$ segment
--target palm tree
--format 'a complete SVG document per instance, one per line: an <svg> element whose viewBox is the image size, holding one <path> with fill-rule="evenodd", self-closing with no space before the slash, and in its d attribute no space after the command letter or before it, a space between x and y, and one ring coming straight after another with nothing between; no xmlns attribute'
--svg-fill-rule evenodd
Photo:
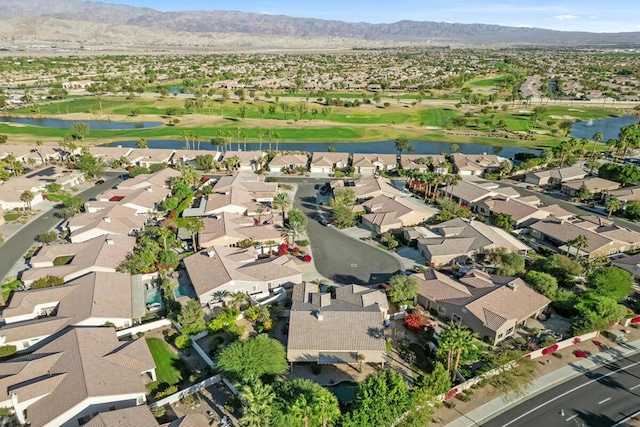
<svg viewBox="0 0 640 427"><path fill-rule="evenodd" d="M403 151L407 150L408 151L412 151L412 147L409 140L406 136L401 136L395 140L395 149L402 155Z"/></svg>
<svg viewBox="0 0 640 427"><path fill-rule="evenodd" d="M580 250L584 247L588 246L589 242L588 238L585 235L581 234L572 239L567 241L566 244L568 245L567 252L569 254L570 254L572 246L576 248L575 255L576 259L579 256Z"/></svg>
<svg viewBox="0 0 640 427"><path fill-rule="evenodd" d="M196 251L198 250L196 243L196 235L203 231L205 227L202 219L198 218L189 218L184 227L191 233L192 239L193 250Z"/></svg>
<svg viewBox="0 0 640 427"><path fill-rule="evenodd" d="M451 376L453 382L456 378L456 372L462 355L471 351L476 347L475 339L478 338L476 334L458 322L451 322L445 325L441 334L440 347L441 352L446 353L447 363L447 370Z"/></svg>
<svg viewBox="0 0 640 427"><path fill-rule="evenodd" d="M603 134L600 132L598 132L593 135L593 139L594 143L592 148L591 157L590 155L591 162L590 173L592 175L595 164L595 153L597 145L603 138Z"/></svg>
<svg viewBox="0 0 640 427"><path fill-rule="evenodd" d="M279 142L281 138L281 136L279 132L277 132L275 133L276 145L276 151L278 151Z"/></svg>
<svg viewBox="0 0 640 427"><path fill-rule="evenodd" d="M272 387L259 381L255 381L242 387L240 391L240 398L243 404L243 416L240 420L243 426L252 427L260 427L270 425L276 400L276 396Z"/></svg>
<svg viewBox="0 0 640 427"><path fill-rule="evenodd" d="M262 223L261 219L263 214L265 211L265 207L264 207L260 205L257 207L256 208L256 212L258 215L258 224L262 224Z"/></svg>
<svg viewBox="0 0 640 427"><path fill-rule="evenodd" d="M148 148L148 143L145 138L139 138L136 144L138 148Z"/></svg>
<svg viewBox="0 0 640 427"><path fill-rule="evenodd" d="M28 209L31 209L31 202L34 200L35 196L32 191L26 190L20 195L20 200L24 202Z"/></svg>
<svg viewBox="0 0 640 427"><path fill-rule="evenodd" d="M257 135L259 140L259 151L262 151L262 142L264 134L262 129L258 129L257 131ZM264 114L263 112L262 114Z"/></svg>
<svg viewBox="0 0 640 427"><path fill-rule="evenodd" d="M264 246L269 248L268 256L271 257L272 253L272 248L279 246L277 245L279 244L275 241L273 240L269 240L264 243Z"/></svg>
<svg viewBox="0 0 640 427"><path fill-rule="evenodd" d="M233 307L240 309L239 308L248 301L248 296L245 292L239 291L232 293L229 296L229 304Z"/></svg>
<svg viewBox="0 0 640 427"><path fill-rule="evenodd" d="M617 140L613 138L609 138L606 143L607 149L607 154L608 156L611 152L613 147L615 147L617 143Z"/></svg>
<svg viewBox="0 0 640 427"><path fill-rule="evenodd" d="M296 239L299 235L303 233L305 229L304 225L299 221L294 221L290 219L288 223L285 227L284 236L287 241L289 241L289 237L291 238L290 243L295 246Z"/></svg>
<svg viewBox="0 0 640 427"><path fill-rule="evenodd" d="M309 427L309 421L314 415L314 407L304 394L300 394L290 406L290 411L294 418L302 422L304 427Z"/></svg>
<svg viewBox="0 0 640 427"><path fill-rule="evenodd" d="M173 235L173 234L172 230L163 227L159 227L157 231L158 237L159 237L163 240L163 244L164 250L167 250L167 239Z"/></svg>
<svg viewBox="0 0 640 427"><path fill-rule="evenodd" d="M622 203L618 198L614 197L610 197L610 198L606 200L605 204L606 210L607 208L608 214L607 219L610 219L612 213L617 211L621 209L622 207Z"/></svg>
<svg viewBox="0 0 640 427"><path fill-rule="evenodd" d="M276 209L280 209L282 213L283 224L285 219L285 211L293 204L293 200L290 194L285 192L277 193L272 202L272 206Z"/></svg>
<svg viewBox="0 0 640 427"><path fill-rule="evenodd" d="M453 175L449 174L444 177L445 187L445 193L447 192L447 188L450 188L449 200L452 200L453 194L453 187L458 183L461 178L459 175Z"/></svg>

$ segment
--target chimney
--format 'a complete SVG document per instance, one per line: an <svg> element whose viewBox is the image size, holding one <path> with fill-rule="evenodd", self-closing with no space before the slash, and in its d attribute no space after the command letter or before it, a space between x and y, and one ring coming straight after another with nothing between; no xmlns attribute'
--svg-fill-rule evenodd
<svg viewBox="0 0 640 427"><path fill-rule="evenodd" d="M319 310L317 311L316 312L316 316L318 321L322 321L324 316L323 311Z"/></svg>
<svg viewBox="0 0 640 427"><path fill-rule="evenodd" d="M105 222L110 223L111 223L111 220L109 216L105 216L103 219Z"/></svg>
<svg viewBox="0 0 640 427"><path fill-rule="evenodd" d="M211 250L206 252L207 256L211 258L215 258L215 251L213 250Z"/></svg>
<svg viewBox="0 0 640 427"><path fill-rule="evenodd" d="M106 240L106 244L109 245L114 245L114 242L112 238L107 238Z"/></svg>

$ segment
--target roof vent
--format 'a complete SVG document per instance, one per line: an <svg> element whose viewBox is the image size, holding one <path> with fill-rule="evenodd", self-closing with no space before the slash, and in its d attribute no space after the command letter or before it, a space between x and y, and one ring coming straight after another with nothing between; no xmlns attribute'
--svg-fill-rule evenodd
<svg viewBox="0 0 640 427"><path fill-rule="evenodd" d="M207 256L211 258L215 258L215 251L213 250L211 250L206 252Z"/></svg>
<svg viewBox="0 0 640 427"><path fill-rule="evenodd" d="M109 216L105 216L103 219L105 222L110 223L111 223L111 218Z"/></svg>
<svg viewBox="0 0 640 427"><path fill-rule="evenodd" d="M324 315L323 311L319 310L317 311L316 312L316 316L318 321L322 321L324 317Z"/></svg>
<svg viewBox="0 0 640 427"><path fill-rule="evenodd" d="M104 241L106 241L106 244L110 245L114 245L114 240L112 238L108 238Z"/></svg>
<svg viewBox="0 0 640 427"><path fill-rule="evenodd" d="M153 188L150 186L145 189L149 192L153 192Z"/></svg>
<svg viewBox="0 0 640 427"><path fill-rule="evenodd" d="M514 281L511 281L507 283L507 287L515 291L517 288L518 284Z"/></svg>

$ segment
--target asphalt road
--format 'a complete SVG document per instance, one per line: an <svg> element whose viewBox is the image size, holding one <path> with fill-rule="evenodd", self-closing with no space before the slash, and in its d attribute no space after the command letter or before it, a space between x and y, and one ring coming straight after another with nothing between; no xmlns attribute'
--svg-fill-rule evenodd
<svg viewBox="0 0 640 427"><path fill-rule="evenodd" d="M584 374L530 399L487 422L480 424L484 427L525 427L582 426L605 427L638 425L626 423L626 419L640 410L640 353Z"/></svg>
<svg viewBox="0 0 640 427"><path fill-rule="evenodd" d="M314 184L320 182L312 179L310 183L298 182L298 189L294 207L302 210L309 218L307 232L314 258L316 268L321 275L341 284L373 284L387 281L389 277L401 271L401 266L398 260L392 256L367 244L354 239L331 227L326 227L318 223L318 217Z"/></svg>
<svg viewBox="0 0 640 427"><path fill-rule="evenodd" d="M43 214L26 225L9 239L4 244L0 245L0 278L5 278L14 265L31 247L36 241L37 236L48 231L62 222L61 219L55 216L56 208ZM120 179L120 174L116 173L104 173L105 183L91 187L76 195L86 201L100 193L114 186Z"/></svg>

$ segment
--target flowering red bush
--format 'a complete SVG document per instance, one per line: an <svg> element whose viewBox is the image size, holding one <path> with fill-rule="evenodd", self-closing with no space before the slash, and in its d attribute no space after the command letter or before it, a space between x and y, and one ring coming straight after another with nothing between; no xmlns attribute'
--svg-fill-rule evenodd
<svg viewBox="0 0 640 427"><path fill-rule="evenodd" d="M445 399L446 400L447 400L453 397L458 393L458 389L457 388L453 388L446 394Z"/></svg>
<svg viewBox="0 0 640 427"><path fill-rule="evenodd" d="M601 342L596 340L594 340L593 343L595 345L598 347L602 346L601 345Z"/></svg>
<svg viewBox="0 0 640 427"><path fill-rule="evenodd" d="M633 324L640 323L640 316L636 317L635 317L631 319L630 323Z"/></svg>
<svg viewBox="0 0 640 427"><path fill-rule="evenodd" d="M294 254L299 254L300 252L300 248L298 247L294 247L292 251L293 251Z"/></svg>
<svg viewBox="0 0 640 427"><path fill-rule="evenodd" d="M558 350L558 346L559 345L555 344L543 349L542 352L543 355L547 355L552 353Z"/></svg>
<svg viewBox="0 0 640 427"><path fill-rule="evenodd" d="M415 314L409 314L404 318L404 322L407 327L415 331L421 330L427 326L427 321L426 317L421 315Z"/></svg>
<svg viewBox="0 0 640 427"><path fill-rule="evenodd" d="M576 350L575 352L574 350L574 355L579 358L586 358L586 353L584 351L580 350Z"/></svg>
<svg viewBox="0 0 640 427"><path fill-rule="evenodd" d="M580 343L581 343L581 339L579 337L575 337L573 340L573 344L576 345Z"/></svg>
<svg viewBox="0 0 640 427"><path fill-rule="evenodd" d="M308 255L304 255L304 257L302 259L303 261L308 263L311 262L312 258L311 256L307 254Z"/></svg>
<svg viewBox="0 0 640 427"><path fill-rule="evenodd" d="M286 254L289 248L289 245L285 243L282 243L278 248L278 255L281 256Z"/></svg>

